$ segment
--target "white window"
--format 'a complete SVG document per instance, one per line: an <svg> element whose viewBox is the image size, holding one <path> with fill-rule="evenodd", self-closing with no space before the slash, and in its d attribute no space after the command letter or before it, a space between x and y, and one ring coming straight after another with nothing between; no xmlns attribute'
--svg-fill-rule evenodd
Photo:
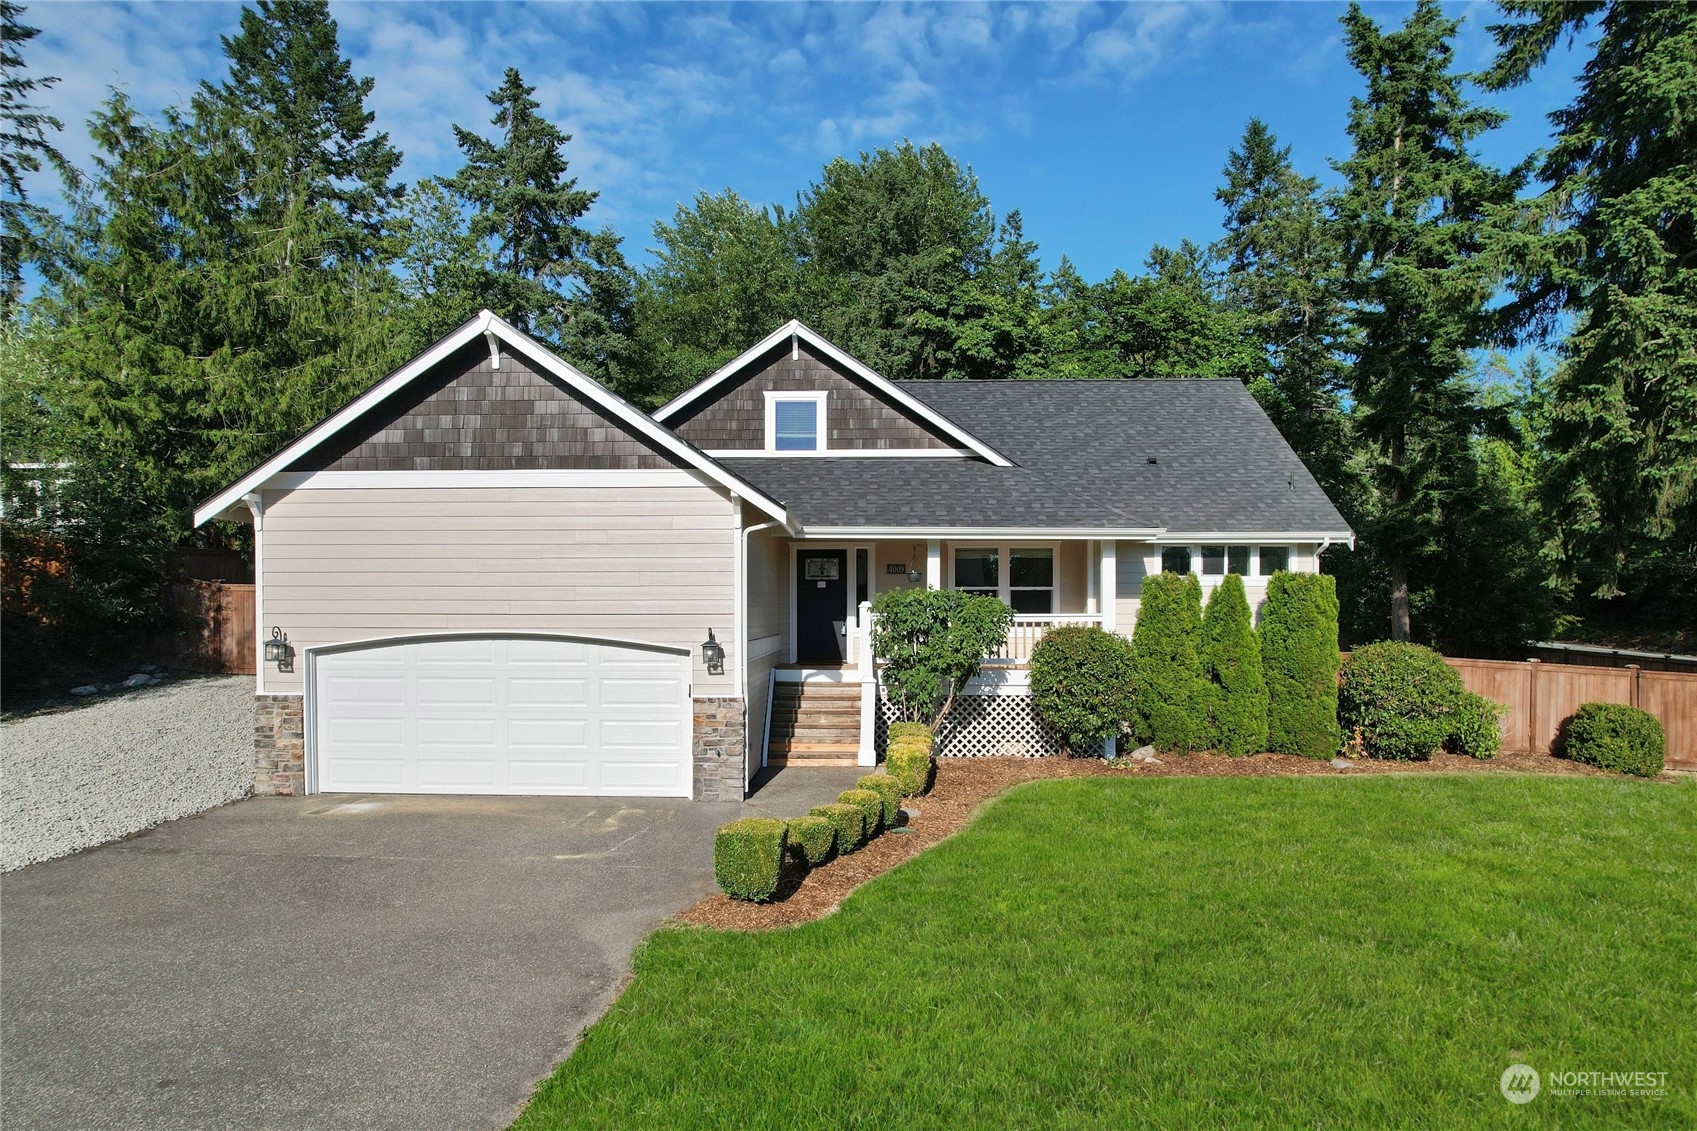
<svg viewBox="0 0 1697 1131"><path fill-rule="evenodd" d="M1259 551L1259 574L1263 577L1268 577L1277 572L1290 570L1291 550L1286 546L1260 546Z"/></svg>
<svg viewBox="0 0 1697 1131"><path fill-rule="evenodd" d="M962 547L954 550L953 587L959 590L998 597L1009 604L1019 614L1049 615L1055 613L1056 571L1056 552L1053 546L1035 547L999 545L986 547Z"/></svg>
<svg viewBox="0 0 1697 1131"><path fill-rule="evenodd" d="M1290 569L1292 550L1289 546L1210 545L1204 544L1191 546L1175 545L1161 547L1161 567L1164 572L1195 573L1202 579L1205 587L1222 579L1229 574L1236 574L1246 579L1271 576L1274 572ZM1259 564L1259 571L1252 571L1252 566Z"/></svg>
<svg viewBox="0 0 1697 1131"><path fill-rule="evenodd" d="M767 391L765 398L765 450L772 452L816 452L825 450L827 392L777 392Z"/></svg>

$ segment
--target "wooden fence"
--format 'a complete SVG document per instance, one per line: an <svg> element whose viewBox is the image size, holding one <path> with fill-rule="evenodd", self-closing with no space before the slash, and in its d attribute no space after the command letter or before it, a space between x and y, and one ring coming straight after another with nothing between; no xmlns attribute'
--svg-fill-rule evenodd
<svg viewBox="0 0 1697 1131"><path fill-rule="evenodd" d="M1539 661L1506 662L1451 658L1446 661L1459 672L1467 689L1508 707L1501 724L1504 750L1549 753L1562 722L1573 714L1581 704L1594 701L1622 703L1642 708L1660 719L1667 739L1666 762L1669 768L1697 770L1697 674L1644 670L1635 666L1610 668L1547 664Z"/></svg>
<svg viewBox="0 0 1697 1131"><path fill-rule="evenodd" d="M175 628L172 644L174 653L167 662L200 671L236 674L254 674L256 670L255 607L255 589L254 585L190 580L173 581L170 592L172 618Z"/></svg>

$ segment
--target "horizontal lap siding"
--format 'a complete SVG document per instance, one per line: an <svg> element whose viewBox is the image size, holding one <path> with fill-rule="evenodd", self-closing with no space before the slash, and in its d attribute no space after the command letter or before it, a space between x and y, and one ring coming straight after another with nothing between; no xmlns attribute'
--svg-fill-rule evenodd
<svg viewBox="0 0 1697 1131"><path fill-rule="evenodd" d="M730 654L733 650L735 528L730 501L708 487L540 488L267 491L263 547L263 624L283 627L296 649L370 638L448 631L544 631L604 636L691 649L695 695L734 695L734 654L727 656L727 675L709 676L699 662L699 644L712 626ZM301 691L304 662L292 673L266 672L267 692Z"/></svg>
<svg viewBox="0 0 1697 1131"><path fill-rule="evenodd" d="M768 530L749 535L746 583L747 589L747 636L750 646L774 636L779 638L779 649L757 657L751 656L748 666L748 759L745 770L749 781L763 764L765 726L769 677L774 666L789 661L790 538L782 531Z"/></svg>

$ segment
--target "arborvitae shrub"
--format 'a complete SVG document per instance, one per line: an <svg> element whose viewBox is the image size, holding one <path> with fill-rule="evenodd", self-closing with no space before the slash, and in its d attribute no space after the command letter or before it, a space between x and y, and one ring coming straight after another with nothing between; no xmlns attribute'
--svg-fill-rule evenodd
<svg viewBox="0 0 1697 1131"><path fill-rule="evenodd" d="M1648 712L1622 704L1593 702L1583 704L1565 725L1559 745L1562 755L1572 760L1619 772L1649 777L1660 774L1664 766L1666 739L1660 720Z"/></svg>
<svg viewBox="0 0 1697 1131"><path fill-rule="evenodd" d="M1338 604L1334 579L1330 575L1278 572L1270 580L1267 600L1258 634L1263 672L1268 692L1268 750L1319 759L1332 757L1340 750L1337 680L1341 659L1338 647Z"/></svg>
<svg viewBox="0 0 1697 1131"><path fill-rule="evenodd" d="M1131 720L1133 707L1134 658L1131 646L1123 637L1093 625L1060 625L1048 630L1032 652L1030 681L1033 704L1039 716L1062 737L1070 752L1087 743L1118 735Z"/></svg>
<svg viewBox="0 0 1697 1131"><path fill-rule="evenodd" d="M750 818L733 821L719 828L715 836L714 854L715 876L720 888L734 898L757 902L769 900L777 889L787 836L786 822L774 819Z"/></svg>
<svg viewBox="0 0 1697 1131"><path fill-rule="evenodd" d="M1206 745L1209 687L1203 674L1200 656L1201 617L1200 586L1194 575L1162 572L1144 578L1140 606L1132 641L1136 677L1134 687L1134 716L1137 739L1165 753L1188 752Z"/></svg>
<svg viewBox="0 0 1697 1131"><path fill-rule="evenodd" d="M1210 701L1210 740L1217 751L1235 756L1260 752L1267 747L1268 694L1257 640L1241 576L1229 573L1211 595L1202 620L1202 659L1204 672L1214 689Z"/></svg>

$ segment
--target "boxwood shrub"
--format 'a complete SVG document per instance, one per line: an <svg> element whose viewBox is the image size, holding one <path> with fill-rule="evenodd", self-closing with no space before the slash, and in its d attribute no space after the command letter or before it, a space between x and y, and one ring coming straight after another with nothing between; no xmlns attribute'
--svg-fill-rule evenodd
<svg viewBox="0 0 1697 1131"><path fill-rule="evenodd" d="M787 821L788 844L792 854L809 867L816 867L828 861L835 852L837 835L835 827L829 819L821 816L798 816Z"/></svg>
<svg viewBox="0 0 1697 1131"><path fill-rule="evenodd" d="M917 796L924 794L929 787L932 765L929 750L918 744L910 744L905 740L891 745L886 757L886 767L889 775L896 779L904 795Z"/></svg>
<svg viewBox="0 0 1697 1131"><path fill-rule="evenodd" d="M1500 744L1497 727L1500 716L1497 704L1465 691L1460 675L1436 652L1423 646L1405 642L1381 642L1356 649L1343 666L1338 695L1338 721L1353 741L1357 737L1368 756L1397 760L1424 760L1446 745L1457 752L1484 759L1495 754Z"/></svg>
<svg viewBox="0 0 1697 1131"><path fill-rule="evenodd" d="M883 826L884 800L879 791L857 788L840 793L837 803L855 805L862 810L865 823L865 839L869 840L881 833Z"/></svg>
<svg viewBox="0 0 1697 1131"><path fill-rule="evenodd" d="M881 821L884 828L894 827L898 822L902 796L902 789L895 779L887 773L868 774L856 780L856 788L878 793L883 802Z"/></svg>
<svg viewBox="0 0 1697 1131"><path fill-rule="evenodd" d="M826 818L835 828L837 853L841 855L856 851L867 838L865 816L861 807L851 804L836 803L813 807L808 815Z"/></svg>
<svg viewBox="0 0 1697 1131"><path fill-rule="evenodd" d="M763 903L776 892L786 844L787 830L785 821L765 818L745 818L720 826L715 835L714 854L715 876L720 889L734 898Z"/></svg>
<svg viewBox="0 0 1697 1131"><path fill-rule="evenodd" d="M1030 683L1034 709L1047 724L1062 736L1069 753L1084 744L1118 735L1132 719L1135 660L1131 645L1124 637L1093 625L1063 625L1050 628L1032 651Z"/></svg>
<svg viewBox="0 0 1697 1131"><path fill-rule="evenodd" d="M935 740L932 732L925 724L917 722L891 722L888 727L888 740L891 745L904 738L914 738L923 740L929 750Z"/></svg>
<svg viewBox="0 0 1697 1131"><path fill-rule="evenodd" d="M1334 756L1340 748L1337 675L1339 670L1338 627L1339 608L1334 577L1328 575L1278 572L1272 576L1258 634L1264 676L1268 693L1268 750L1323 760Z"/></svg>
<svg viewBox="0 0 1697 1131"><path fill-rule="evenodd" d="M1665 734L1659 719L1648 712L1622 704L1591 702L1582 705L1565 723L1559 745L1562 755L1572 760L1613 771L1648 777L1659 775L1664 768Z"/></svg>

